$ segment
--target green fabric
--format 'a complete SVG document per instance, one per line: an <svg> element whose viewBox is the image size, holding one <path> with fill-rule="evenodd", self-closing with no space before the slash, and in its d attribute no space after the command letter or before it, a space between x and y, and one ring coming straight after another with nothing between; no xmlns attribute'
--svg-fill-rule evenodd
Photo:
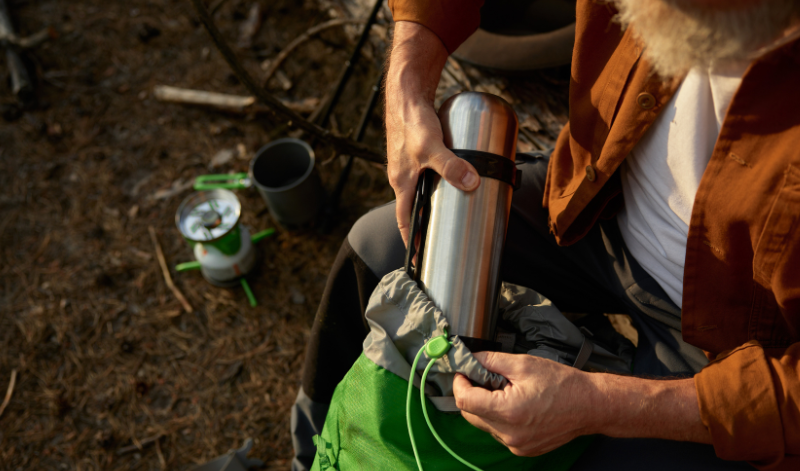
<svg viewBox="0 0 800 471"><path fill-rule="evenodd" d="M335 390L322 432L314 438L318 453L311 471L348 470L417 470L406 425L405 406L407 383L404 379L378 366L362 354ZM445 442L460 456L484 470L515 470L534 469L538 471L567 471L591 442L592 437L581 437L547 454L532 458L516 456L486 433L474 427L459 415L440 412L429 401L427 407L433 426ZM412 404L412 423L422 463L426 471L455 470L465 469L436 442L425 423L417 389Z"/></svg>

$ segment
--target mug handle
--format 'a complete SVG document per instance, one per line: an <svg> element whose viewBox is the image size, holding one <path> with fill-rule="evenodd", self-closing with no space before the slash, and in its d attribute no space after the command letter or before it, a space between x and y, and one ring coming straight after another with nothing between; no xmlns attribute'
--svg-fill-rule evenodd
<svg viewBox="0 0 800 471"><path fill-rule="evenodd" d="M194 185L194 190L233 189L240 189L249 188L252 183L247 173L237 173L235 174L219 174L205 175L196 177Z"/></svg>

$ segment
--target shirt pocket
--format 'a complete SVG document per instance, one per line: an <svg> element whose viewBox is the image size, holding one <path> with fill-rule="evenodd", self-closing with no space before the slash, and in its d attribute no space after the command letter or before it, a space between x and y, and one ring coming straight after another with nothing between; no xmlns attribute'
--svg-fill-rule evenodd
<svg viewBox="0 0 800 471"><path fill-rule="evenodd" d="M781 189L774 201L769 213L766 223L756 246L754 260L754 279L766 288L771 287L773 274L783 261L785 252L790 245L798 243L796 239L800 236L797 232L800 219L800 168L794 165L790 165L785 172L785 178Z"/></svg>

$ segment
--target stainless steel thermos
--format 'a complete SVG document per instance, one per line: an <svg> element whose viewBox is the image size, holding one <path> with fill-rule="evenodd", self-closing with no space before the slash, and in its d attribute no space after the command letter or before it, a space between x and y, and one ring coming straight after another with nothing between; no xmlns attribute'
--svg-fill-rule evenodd
<svg viewBox="0 0 800 471"><path fill-rule="evenodd" d="M406 256L406 268L433 302L444 312L450 326L450 334L458 334L472 351L498 349L494 336L500 281L500 267L513 189L520 179L515 163L518 122L515 112L507 102L491 94L467 92L453 96L442 105L439 111L445 145L459 157L471 163L479 173L481 182L478 188L471 192L461 191L430 170L426 170L420 178L412 216L411 241ZM419 239L418 251L413 242L418 233ZM416 268L411 265L416 251Z"/></svg>

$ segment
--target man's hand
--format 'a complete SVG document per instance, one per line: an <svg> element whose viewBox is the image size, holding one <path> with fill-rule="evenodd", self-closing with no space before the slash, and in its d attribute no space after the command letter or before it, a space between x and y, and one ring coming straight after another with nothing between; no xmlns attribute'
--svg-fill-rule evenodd
<svg viewBox="0 0 800 471"><path fill-rule="evenodd" d="M535 456L548 452L579 436L589 434L602 434L614 437L640 437L711 443L710 434L701 421L693 379L669 380L652 380L607 374L588 373L548 360L526 355L481 352L474 355L488 370L505 376L509 382L503 390L491 391L473 386L465 376L457 374L453 384L456 403L466 420L481 429L490 433L518 456Z"/></svg>
<svg viewBox="0 0 800 471"><path fill-rule="evenodd" d="M488 370L502 375L508 379L508 384L503 390L491 391L473 386L465 376L457 374L453 385L456 404L462 411L462 415L475 426L490 433L514 453L521 456L536 456L552 450L581 435L592 433L588 426L585 407L586 374L576 369L551 361L527 355L512 355L500 353L481 352L474 355Z"/></svg>
<svg viewBox="0 0 800 471"><path fill-rule="evenodd" d="M440 39L430 30L419 24L403 21L396 23L389 70L387 74L385 116L387 137L388 179L396 194L396 217L404 243L408 243L409 224L418 177L424 168L432 169L457 188L467 191L474 190L480 183L477 173L469 163L457 157L444 146L441 125L433 106L434 96L448 53Z"/></svg>

